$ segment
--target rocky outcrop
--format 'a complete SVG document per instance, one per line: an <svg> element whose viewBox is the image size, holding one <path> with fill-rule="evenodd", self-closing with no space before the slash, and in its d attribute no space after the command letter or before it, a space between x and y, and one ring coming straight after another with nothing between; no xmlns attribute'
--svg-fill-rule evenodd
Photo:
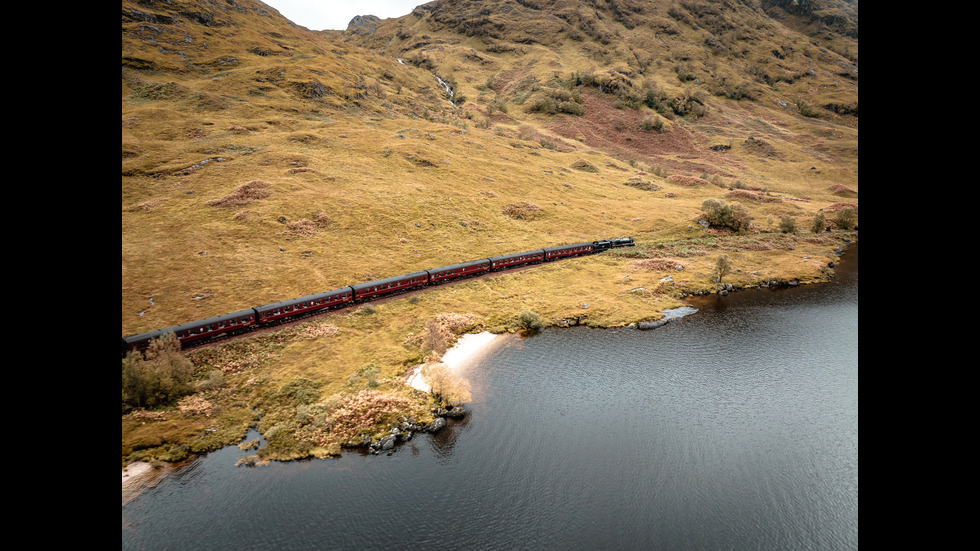
<svg viewBox="0 0 980 551"><path fill-rule="evenodd" d="M661 319L652 321L644 321L636 324L636 328L642 330L647 330L654 329L681 318L695 313L699 310L695 308L687 306L683 306L681 307L675 308L662 311L663 316Z"/></svg>
<svg viewBox="0 0 980 551"><path fill-rule="evenodd" d="M365 35L369 36L376 31L381 21L379 17L372 15L357 15L349 23L346 32L361 35Z"/></svg>
<svg viewBox="0 0 980 551"><path fill-rule="evenodd" d="M435 433L447 426L446 418L461 419L468 413L463 406L458 406L447 408L438 408L432 411L436 418L430 423L418 423L403 417L398 425L391 428L387 434L376 440L372 440L369 436L364 436L360 446L366 446L372 454L393 453L397 444L411 440L416 433ZM358 447L352 443L348 443L353 447Z"/></svg>

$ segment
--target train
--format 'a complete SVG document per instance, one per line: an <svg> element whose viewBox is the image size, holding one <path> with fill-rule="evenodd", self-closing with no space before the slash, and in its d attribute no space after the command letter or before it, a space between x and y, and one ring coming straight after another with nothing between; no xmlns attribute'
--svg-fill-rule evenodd
<svg viewBox="0 0 980 551"><path fill-rule="evenodd" d="M635 246L633 237L626 237L556 246L474 260L371 281L246 309L137 334L122 338L122 353L145 350L153 339L157 339L168 333L173 333L182 346L197 344L231 334L235 334L305 316L324 310L334 309L401 293L423 287L523 266L602 252L614 248Z"/></svg>

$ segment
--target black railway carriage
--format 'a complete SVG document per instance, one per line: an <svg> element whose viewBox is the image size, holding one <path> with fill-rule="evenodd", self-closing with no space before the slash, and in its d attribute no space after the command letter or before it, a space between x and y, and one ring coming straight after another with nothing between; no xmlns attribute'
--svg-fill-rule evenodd
<svg viewBox="0 0 980 551"><path fill-rule="evenodd" d="M486 273L490 271L491 263L491 259L481 259L460 263L427 270L430 284L436 284L444 281Z"/></svg>
<svg viewBox="0 0 980 551"><path fill-rule="evenodd" d="M491 264L491 270L498 270L534 263L544 262L545 254L543 249L534 250L492 257L489 260Z"/></svg>
<svg viewBox="0 0 980 551"><path fill-rule="evenodd" d="M594 252L601 252L613 248L632 246L636 246L632 237L627 237L625 238L621 238L607 239L593 242L594 248Z"/></svg>
<svg viewBox="0 0 980 551"><path fill-rule="evenodd" d="M359 301L375 297L398 293L406 290L427 285L429 278L429 274L425 271L420 271L412 273L358 284L350 286L354 292L354 300Z"/></svg>
<svg viewBox="0 0 980 551"><path fill-rule="evenodd" d="M273 303L254 308L259 323L267 323L276 320L301 315L326 308L330 308L353 301L354 292L351 286L342 288Z"/></svg>
<svg viewBox="0 0 980 551"><path fill-rule="evenodd" d="M185 323L123 338L127 350L145 350L149 344L150 340L161 337L167 333L173 333L182 344L248 328L257 324L255 309L248 309Z"/></svg>

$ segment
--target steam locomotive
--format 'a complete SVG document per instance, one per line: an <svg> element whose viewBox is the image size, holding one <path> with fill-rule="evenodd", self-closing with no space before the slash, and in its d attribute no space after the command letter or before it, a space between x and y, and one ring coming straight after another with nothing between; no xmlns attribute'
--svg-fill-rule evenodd
<svg viewBox="0 0 980 551"><path fill-rule="evenodd" d="M635 246L634 239L626 237L551 247L475 260L362 283L282 301L129 336L122 339L122 352L146 349L152 340L173 332L181 344L197 343L228 334L243 332L255 327L266 326L320 311L372 300L422 287L536 263L549 262L565 258L598 253L613 248Z"/></svg>

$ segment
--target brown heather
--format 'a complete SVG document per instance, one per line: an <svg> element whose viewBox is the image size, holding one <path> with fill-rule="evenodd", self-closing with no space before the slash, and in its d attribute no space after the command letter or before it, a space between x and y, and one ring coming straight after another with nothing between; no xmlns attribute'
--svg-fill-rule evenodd
<svg viewBox="0 0 980 551"><path fill-rule="evenodd" d="M220 207L227 206L240 206L248 204L256 200L268 198L271 194L269 190L270 184L260 180L252 180L254 181L239 185L233 192L218 199L211 200L206 202L207 205Z"/></svg>

